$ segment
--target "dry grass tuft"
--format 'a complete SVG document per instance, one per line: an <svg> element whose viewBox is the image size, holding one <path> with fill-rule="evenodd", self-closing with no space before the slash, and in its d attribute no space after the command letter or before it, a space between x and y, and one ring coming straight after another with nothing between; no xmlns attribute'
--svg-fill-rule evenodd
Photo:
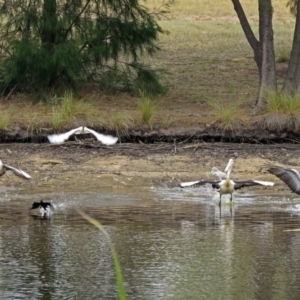
<svg viewBox="0 0 300 300"><path fill-rule="evenodd" d="M296 95L273 91L266 91L265 96L267 103L267 114L262 117L258 123L261 128L272 131L292 131L297 132L300 128L300 97Z"/></svg>
<svg viewBox="0 0 300 300"><path fill-rule="evenodd" d="M123 136L129 136L129 130L132 126L133 124L133 120L129 114L120 112L118 112L111 115L110 114L110 118L107 124L105 124L107 128L111 131L115 132L119 139Z"/></svg>
<svg viewBox="0 0 300 300"><path fill-rule="evenodd" d="M243 124L242 118L242 114L240 108L241 103L242 105L242 101L238 100L226 101L221 101L211 100L213 101L208 101L208 103L213 109L214 114L216 118L217 119L213 125L214 128L223 132L235 132L241 129Z"/></svg>

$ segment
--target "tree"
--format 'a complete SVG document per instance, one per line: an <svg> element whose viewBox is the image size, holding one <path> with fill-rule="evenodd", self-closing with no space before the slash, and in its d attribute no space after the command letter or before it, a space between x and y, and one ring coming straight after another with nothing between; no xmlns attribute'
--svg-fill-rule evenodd
<svg viewBox="0 0 300 300"><path fill-rule="evenodd" d="M232 0L233 5L241 24L242 28L249 43L254 53L254 58L259 71L259 91L256 106L256 111L257 111L263 108L265 104L264 94L265 90L270 89L277 90L277 82L275 56L273 37L272 14L273 14L272 1L270 0L258 0L259 16L259 39L256 38L250 26L241 4L239 0ZM300 93L300 5L297 5L299 0L289 0L288 4L293 12L297 7L296 16L296 25L294 35L294 39L288 69L282 91L288 93Z"/></svg>
<svg viewBox="0 0 300 300"><path fill-rule="evenodd" d="M140 59L144 52L151 55L160 49L157 44L159 35L164 32L156 20L163 12L162 8L170 5L173 0L169 0L158 11L152 13L137 0L34 0L5 0L0 2L0 41L0 64L4 77L2 88L7 93L13 89L40 91L45 89L70 88L76 89L80 82L94 81L106 84L116 83L122 88L132 88L134 84L141 85L145 88L162 90L156 73L148 67L141 64Z"/></svg>

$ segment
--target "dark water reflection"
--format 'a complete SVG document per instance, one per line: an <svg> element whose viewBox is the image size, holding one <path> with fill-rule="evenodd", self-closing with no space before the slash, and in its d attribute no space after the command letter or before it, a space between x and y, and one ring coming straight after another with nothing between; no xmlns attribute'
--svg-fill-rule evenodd
<svg viewBox="0 0 300 300"><path fill-rule="evenodd" d="M171 189L152 190L151 194L136 193L136 198L95 191L72 193L46 193L42 195L53 199L57 206L57 212L50 218L42 219L39 213L30 214L27 209L32 200L32 195L21 193L14 195L12 191L4 197L0 203L0 299L118 299L113 266L109 248L102 234L95 228L88 224L75 212L74 207L79 206L85 211L102 222L110 234L118 252L129 299L299 299L300 291L300 232L284 231L291 228L300 228L300 208L296 199L291 200L282 196L261 194L237 195L235 204L233 208L226 204L220 209L208 196Z"/></svg>

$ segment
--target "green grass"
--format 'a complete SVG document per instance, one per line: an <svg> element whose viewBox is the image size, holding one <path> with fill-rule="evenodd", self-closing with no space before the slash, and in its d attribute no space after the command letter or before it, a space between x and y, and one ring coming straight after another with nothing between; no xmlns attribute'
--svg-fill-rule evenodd
<svg viewBox="0 0 300 300"><path fill-rule="evenodd" d="M151 130L153 129L153 120L155 112L156 107L156 103L151 97L147 95L143 92L140 92L140 97L138 100L138 108L140 113L141 119L149 125Z"/></svg>
<svg viewBox="0 0 300 300"><path fill-rule="evenodd" d="M5 113L1 115L0 120L0 130L5 130L7 129L11 119L11 117L9 113L5 112Z"/></svg>
<svg viewBox="0 0 300 300"><path fill-rule="evenodd" d="M109 116L109 120L104 125L111 131L115 132L119 139L123 136L128 136L129 134L129 130L132 126L133 124L133 120L131 116L129 114L121 112L118 112L114 113Z"/></svg>
<svg viewBox="0 0 300 300"><path fill-rule="evenodd" d="M77 118L81 120L81 122L86 121L84 122L91 124L90 120L96 120L98 116L97 113L98 109L93 101L89 100L82 99L78 99L74 98L73 94L67 91L64 96L59 98L53 97L49 102L53 104L52 108L51 121L52 126L56 129L58 129L67 124L76 122Z"/></svg>
<svg viewBox="0 0 300 300"><path fill-rule="evenodd" d="M163 82L169 90L160 100L171 104L170 108L159 107L159 115L164 116L168 115L172 122L162 120L161 125L164 129L177 124L181 121L178 116L181 108L186 115L200 113L202 117L200 122L209 123L209 113L202 113L203 103L212 99L218 99L216 104L229 103L234 99L243 99L245 108L255 105L258 91L258 71L253 58L253 53L245 37L231 1L217 1L213 6L210 0L188 0L184 1L176 1L168 18L162 18L159 22L163 29L170 33L160 36L159 45L162 50L152 57L143 56L142 62L164 71ZM47 107L48 111L36 118L32 108L32 119L29 111L27 119L32 120L30 127L39 128L43 120L42 127L52 126L57 129L85 123L92 123L94 127L104 127L108 130L116 131L119 136L127 135L129 128L140 124L140 110L136 105L136 98L130 98L132 104L128 110L128 95L117 94L106 97L98 91L91 90L83 95L87 100L73 98L72 94L67 93L61 98L53 99L53 105ZM295 19L286 7L286 1L278 0L272 0L274 10L273 21L275 50L277 62L283 62L278 65L280 74L284 74L292 43ZM242 5L256 36L258 36L258 12L257 1L249 0L243 0ZM21 112L11 117L8 127L13 123L26 122ZM160 6L162 0L150 0L145 3L152 8ZM110 115L111 107L115 108L114 103L118 96L118 110ZM148 110L148 124L153 128L153 118ZM225 126L239 126L222 121ZM105 111L100 102L105 98ZM280 87L284 77L278 77ZM158 110L154 115L157 121ZM3 101L6 110L8 105ZM14 99L9 99L12 104ZM213 106L211 111L215 113ZM16 102L17 109L19 104Z"/></svg>
<svg viewBox="0 0 300 300"><path fill-rule="evenodd" d="M122 273L120 265L118 258L117 252L111 239L109 235L105 229L100 222L89 216L80 210L76 211L85 219L90 223L96 227L102 232L106 239L110 248L113 259L114 265L117 284L118 287L119 297L120 300L126 300L127 298L126 292L123 281Z"/></svg>
<svg viewBox="0 0 300 300"><path fill-rule="evenodd" d="M212 100L208 101L208 103L212 108L216 119L215 126L218 129L224 132L233 132L237 130L241 127L242 121L242 115L241 111L240 106L243 102L240 100L234 100L221 102L216 100Z"/></svg>
<svg viewBox="0 0 300 300"><path fill-rule="evenodd" d="M300 97L299 95L297 96L293 94L289 94L281 92L271 91L266 91L265 96L267 102L267 106L266 108L268 113L278 113L290 115L300 113Z"/></svg>

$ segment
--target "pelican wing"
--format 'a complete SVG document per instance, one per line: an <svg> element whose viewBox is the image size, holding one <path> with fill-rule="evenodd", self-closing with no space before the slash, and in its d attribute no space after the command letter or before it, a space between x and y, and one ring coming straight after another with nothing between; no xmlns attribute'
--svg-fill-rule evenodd
<svg viewBox="0 0 300 300"><path fill-rule="evenodd" d="M3 165L6 169L10 170L16 175L26 179L31 179L31 176L22 170L8 165L7 164L3 164Z"/></svg>
<svg viewBox="0 0 300 300"><path fill-rule="evenodd" d="M57 134L48 135L47 137L50 143L53 144L61 144L63 143L70 138L70 136L78 132L84 132L82 126L81 126L77 128L69 131L65 133Z"/></svg>
<svg viewBox="0 0 300 300"><path fill-rule="evenodd" d="M39 208L41 204L39 203L41 202L33 202L31 208L29 209L34 209Z"/></svg>
<svg viewBox="0 0 300 300"><path fill-rule="evenodd" d="M288 168L286 168L274 165L272 165L268 167L268 172L274 175L284 182L293 192L300 195L300 175L297 170Z"/></svg>
<svg viewBox="0 0 300 300"><path fill-rule="evenodd" d="M95 136L97 140L101 142L102 144L107 145L111 145L115 144L118 140L118 138L110 135L105 135L98 133L95 131L86 127L84 127L84 131L88 132Z"/></svg>
<svg viewBox="0 0 300 300"><path fill-rule="evenodd" d="M182 187L198 186L206 184L210 184L215 188L219 188L218 183L219 185L220 181L203 180L199 181L185 182L184 182L179 185Z"/></svg>
<svg viewBox="0 0 300 300"><path fill-rule="evenodd" d="M274 182L264 181L250 180L246 180L248 181L234 181L234 189L239 189L248 186L253 186L257 185L266 186L274 186Z"/></svg>
<svg viewBox="0 0 300 300"><path fill-rule="evenodd" d="M211 171L211 174L217 176L220 180L222 179L226 179L227 176L226 173L223 172L218 169L219 168L213 167Z"/></svg>

